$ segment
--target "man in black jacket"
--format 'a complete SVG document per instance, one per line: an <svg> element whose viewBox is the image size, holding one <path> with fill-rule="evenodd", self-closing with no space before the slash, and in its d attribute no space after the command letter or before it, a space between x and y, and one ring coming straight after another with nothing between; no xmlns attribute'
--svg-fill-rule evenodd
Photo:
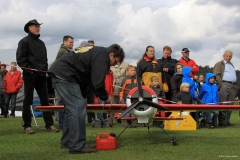
<svg viewBox="0 0 240 160"><path fill-rule="evenodd" d="M58 92L64 104L65 108L65 118L63 127L63 131L61 141L61 148L69 148L69 153L76 154L96 152L96 149L85 148L86 140L85 115L86 117L86 103L84 99L86 96L86 92L87 86L91 85L96 96L107 103L111 103L112 99L105 89L105 77L107 72L108 74L110 67L122 62L125 56L122 48L118 44L114 44L107 48L102 47L92 46L81 47L78 51L69 53L53 63L49 70L49 75L53 77L53 81Z"/></svg>
<svg viewBox="0 0 240 160"><path fill-rule="evenodd" d="M172 99L172 95L171 82L170 82L175 72L175 65L176 65L178 61L175 59L171 58L171 55L172 51L171 47L167 46L164 46L163 49L163 55L162 59L159 59L157 60L159 65L162 67L163 71L162 78L162 82L165 83L165 81L168 85L169 91L164 93L166 94L166 99L171 101Z"/></svg>
<svg viewBox="0 0 240 160"><path fill-rule="evenodd" d="M31 134L35 132L31 129L31 117L30 106L33 102L33 92L35 87L40 99L41 105L45 106L49 105L47 87L46 72L48 68L47 57L47 51L44 42L39 39L40 35L40 24L35 19L30 21L24 26L24 31L29 34L18 42L18 48L16 53L16 57L18 65L23 69L24 91L23 109L22 114L24 124L23 125L25 133ZM51 112L43 112L43 118L45 122L47 131L52 132L59 132L59 130L53 126L54 122L52 117Z"/></svg>

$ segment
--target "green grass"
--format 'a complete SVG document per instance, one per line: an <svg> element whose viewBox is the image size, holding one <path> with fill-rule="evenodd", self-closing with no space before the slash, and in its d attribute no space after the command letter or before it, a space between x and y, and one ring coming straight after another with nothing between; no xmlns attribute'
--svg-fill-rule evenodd
<svg viewBox="0 0 240 160"><path fill-rule="evenodd" d="M23 131L21 118L14 118L0 119L0 160L10 159L49 160L51 159L62 160L82 159L87 160L152 160L166 159L167 160L172 159L176 160L197 159L218 159L227 158L227 156L235 156L234 159L240 159L240 118L238 115L238 111L234 111L232 115L231 122L236 125L232 127L225 127L210 129L206 128L202 128L196 131L167 131L170 136L175 136L177 139L178 145L174 146L170 143L170 139L166 136L160 128L152 127L151 125L149 134L146 127L128 128L117 140L117 149L110 151L99 151L98 153L77 155L72 155L68 153L68 149L60 149L60 143L61 133L49 133L44 130L46 129L39 129L35 127L31 127L35 130L36 134L30 135L25 134ZM118 135L124 127L120 124L115 123L115 125L111 128L92 128L90 124L87 124L87 147L95 147L95 143L96 133L105 132L113 132ZM42 118L37 118L38 124L44 124ZM90 142L91 135L92 137Z"/></svg>

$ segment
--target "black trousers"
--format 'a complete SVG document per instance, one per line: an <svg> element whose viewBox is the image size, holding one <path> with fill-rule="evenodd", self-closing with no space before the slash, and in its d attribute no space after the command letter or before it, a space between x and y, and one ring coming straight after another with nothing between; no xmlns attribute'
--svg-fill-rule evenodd
<svg viewBox="0 0 240 160"><path fill-rule="evenodd" d="M30 106L32 105L33 101L33 97L34 87L40 99L40 102L42 106L47 106L49 105L47 87L47 83L46 76L41 76L37 73L29 73L23 72L24 89L24 93L23 108L22 115L24 123L23 126L24 128L31 127L31 120L32 122ZM43 118L45 123L45 127L48 128L54 124L51 112L43 112Z"/></svg>

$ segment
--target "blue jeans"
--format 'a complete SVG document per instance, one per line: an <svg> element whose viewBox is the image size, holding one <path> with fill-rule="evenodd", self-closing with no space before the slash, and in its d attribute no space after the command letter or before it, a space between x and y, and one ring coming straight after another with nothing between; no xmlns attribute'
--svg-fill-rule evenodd
<svg viewBox="0 0 240 160"><path fill-rule="evenodd" d="M63 129L64 120L65 116L64 118L65 114L63 111L60 111L59 110L58 115L59 129ZM61 99L58 104L60 105L64 105Z"/></svg>
<svg viewBox="0 0 240 160"><path fill-rule="evenodd" d="M206 112L206 122L212 124L216 126L217 124L217 119L219 115L219 112L217 111L210 111ZM213 113L213 117L211 117L211 113Z"/></svg>
<svg viewBox="0 0 240 160"><path fill-rule="evenodd" d="M5 93L5 102L4 115L8 115L9 103L11 99L11 114L9 114L15 116L16 101L17 93Z"/></svg>
<svg viewBox="0 0 240 160"><path fill-rule="evenodd" d="M62 101L63 101L65 108L65 117L63 127L61 142L61 146L69 147L69 150L72 151L80 150L85 148L86 138L86 128L85 124L86 108L86 103L82 95L80 85L75 83L71 83L60 79L53 78L53 81Z"/></svg>

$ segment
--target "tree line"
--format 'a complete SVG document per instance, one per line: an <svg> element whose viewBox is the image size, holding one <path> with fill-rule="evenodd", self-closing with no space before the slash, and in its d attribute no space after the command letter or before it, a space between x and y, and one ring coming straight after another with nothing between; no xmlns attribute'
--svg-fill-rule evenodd
<svg viewBox="0 0 240 160"><path fill-rule="evenodd" d="M200 76L198 75L203 74L205 77L206 75L206 73L211 72L213 73L213 67L205 66L199 66L199 71L197 75ZM240 86L240 71L238 70L236 70L237 80L237 82L236 82L238 89Z"/></svg>

